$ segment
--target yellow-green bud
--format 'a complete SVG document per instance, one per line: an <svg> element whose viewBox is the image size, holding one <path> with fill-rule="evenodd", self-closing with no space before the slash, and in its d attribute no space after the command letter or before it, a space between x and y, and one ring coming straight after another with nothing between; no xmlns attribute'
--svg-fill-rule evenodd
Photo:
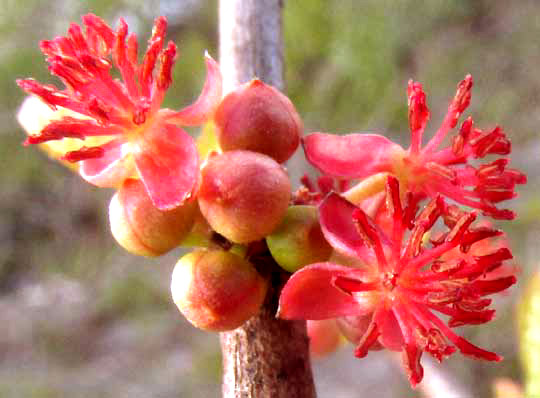
<svg viewBox="0 0 540 398"><path fill-rule="evenodd" d="M187 235L192 228L197 207L197 203L191 200L174 209L166 211L161 211L154 206L141 181L137 179L127 179L111 200L109 207L109 217L112 234L120 245L133 254L152 257L161 255L178 246Z"/></svg>

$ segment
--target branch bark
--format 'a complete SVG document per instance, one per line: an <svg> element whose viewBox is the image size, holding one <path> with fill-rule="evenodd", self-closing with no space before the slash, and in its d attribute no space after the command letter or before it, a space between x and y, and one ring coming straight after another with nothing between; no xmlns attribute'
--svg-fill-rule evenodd
<svg viewBox="0 0 540 398"><path fill-rule="evenodd" d="M315 398L315 393L309 355L305 321L287 321L276 319L277 304L283 279L282 271L273 262L252 260L257 268L269 277L271 285L264 304L259 314L254 317L241 327L233 331L221 333L221 342L223 357L223 398ZM226 93L255 77L282 90L284 89L283 70L282 12L282 0L220 0L220 63L224 81L224 89Z"/></svg>
<svg viewBox="0 0 540 398"><path fill-rule="evenodd" d="M282 0L220 0L219 19L220 51L220 64L224 79L224 92L230 91L240 84L248 81L255 77L282 90L284 89L283 68L282 9Z"/></svg>

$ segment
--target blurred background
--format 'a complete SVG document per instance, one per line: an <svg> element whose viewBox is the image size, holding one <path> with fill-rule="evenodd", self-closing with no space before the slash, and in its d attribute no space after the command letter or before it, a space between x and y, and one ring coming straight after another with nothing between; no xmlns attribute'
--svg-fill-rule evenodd
<svg viewBox="0 0 540 398"><path fill-rule="evenodd" d="M4 0L0 1L0 353L0 397L48 398L53 397L219 397L221 357L217 335L193 329L178 312L169 296L170 273L181 252L176 251L158 259L144 259L129 254L116 245L108 230L107 207L112 191L95 188L35 148L22 148L24 134L14 118L24 96L14 79L32 76L43 82L59 83L49 76L37 43L65 33L70 21L79 22L81 15L92 11L114 26L122 15L144 46L156 15L167 15L170 25L168 37L178 43L180 54L165 106L179 109L197 97L204 80L203 56L205 48L217 58L217 2L197 0L112 0L72 1ZM528 174L529 184L518 189L520 197L509 205L520 214L516 221L503 223L520 270L520 281L509 293L496 299L497 318L487 325L459 330L476 344L505 356L501 364L485 363L453 355L433 374L427 369L426 383L434 385L440 376L457 390L456 397L491 397L494 382L504 377L522 385L527 379L519 358L519 335L525 352L539 348L540 333L517 328L518 305L529 280L540 264L540 72L540 2L534 1L455 0L413 1L340 0L314 1L287 0L284 13L287 91L304 119L306 130L342 133L368 131L382 133L408 146L406 86L409 77L423 82L432 114L426 135L437 129L458 82L469 72L476 80L469 114L482 129L501 124L513 142L512 165ZM367 359L355 360L351 345L345 345L334 354L313 363L319 397L403 396L412 397L428 396L426 390L411 391L399 364L386 353L370 353ZM528 294L526 304L538 312L539 304ZM303 167L298 159L291 169Z"/></svg>

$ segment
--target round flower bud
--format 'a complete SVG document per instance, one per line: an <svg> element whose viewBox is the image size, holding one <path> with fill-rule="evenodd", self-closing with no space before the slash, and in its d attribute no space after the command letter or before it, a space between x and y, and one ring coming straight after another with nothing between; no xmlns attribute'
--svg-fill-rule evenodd
<svg viewBox="0 0 540 398"><path fill-rule="evenodd" d="M332 252L332 248L325 239L318 220L317 210L314 206L296 205L288 208L285 216L281 224L271 235L267 236L266 241L272 256L281 267L290 272L294 272L306 265L328 260Z"/></svg>
<svg viewBox="0 0 540 398"><path fill-rule="evenodd" d="M336 351L341 342L341 335L335 319L326 319L322 320L307 320L307 332L309 339L309 348L312 357L323 357Z"/></svg>
<svg viewBox="0 0 540 398"><path fill-rule="evenodd" d="M219 145L225 151L240 149L253 151L265 154L282 163L289 159L298 147L303 128L302 121L291 101L283 94L273 87L265 84L258 79L254 79L225 96L215 113L214 120L216 127Z"/></svg>
<svg viewBox="0 0 540 398"><path fill-rule="evenodd" d="M126 179L112 199L109 206L109 217L111 230L114 237L120 245L133 254L152 257L161 255L177 247L188 234L192 228L198 202L192 200L186 202L180 206L168 211L161 211L154 206L142 182L137 179Z"/></svg>
<svg viewBox="0 0 540 398"><path fill-rule="evenodd" d="M246 243L262 239L269 234L280 224L287 209L291 193L291 187L289 179L283 168L270 157L250 151L231 151L210 157L202 170L198 197L201 212L214 230L231 241L237 243Z"/></svg>
<svg viewBox="0 0 540 398"><path fill-rule="evenodd" d="M192 252L182 257L175 266L172 276L171 289L173 300L185 317L195 326L204 330L217 331L231 330L240 326L258 312L264 300L268 285L267 281L259 275L252 264L238 255L222 250L208 250L200 249Z"/></svg>

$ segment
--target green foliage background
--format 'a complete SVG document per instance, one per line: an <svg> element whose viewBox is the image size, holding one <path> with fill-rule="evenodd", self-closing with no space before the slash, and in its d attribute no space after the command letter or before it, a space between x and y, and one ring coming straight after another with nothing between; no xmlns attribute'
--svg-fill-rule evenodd
<svg viewBox="0 0 540 398"><path fill-rule="evenodd" d="M118 248L107 230L107 204L112 192L91 186L34 148L22 148L23 133L14 116L24 96L14 83L15 79L29 76L52 83L37 42L65 33L71 20L79 22L82 14L93 11L114 25L118 17L123 15L144 44L156 15L167 14L171 26L168 37L179 45L180 53L166 105L177 109L195 99L204 80L203 55L205 49L217 57L217 5L215 1L179 0L109 0L40 2L36 0L2 0L0 7L0 299L0 397L202 397L219 395L220 361L217 337L191 328L172 305L167 284L179 251L156 260L139 259ZM304 119L306 130L331 132L376 131L408 145L406 84L409 77L424 83L432 113L427 135L435 132L458 82L469 72L475 77L473 98L469 113L482 128L503 125L514 145L513 166L527 172L530 181L511 206L521 215L516 222L504 224L522 273L519 286L497 302L498 316L492 324L462 331L480 345L497 351L507 358L502 364L486 364L455 356L441 368L454 375L454 381L476 396L489 396L493 378L508 377L522 383L513 310L520 291L539 262L540 220L539 174L540 164L539 122L540 118L540 5L537 1L437 0L422 2L411 0L381 1L369 0L287 1L284 16L288 93ZM361 361L353 360L350 345L334 356L314 365L320 396L359 396L371 393L390 396L410 392L400 370L383 354L373 354Z"/></svg>

